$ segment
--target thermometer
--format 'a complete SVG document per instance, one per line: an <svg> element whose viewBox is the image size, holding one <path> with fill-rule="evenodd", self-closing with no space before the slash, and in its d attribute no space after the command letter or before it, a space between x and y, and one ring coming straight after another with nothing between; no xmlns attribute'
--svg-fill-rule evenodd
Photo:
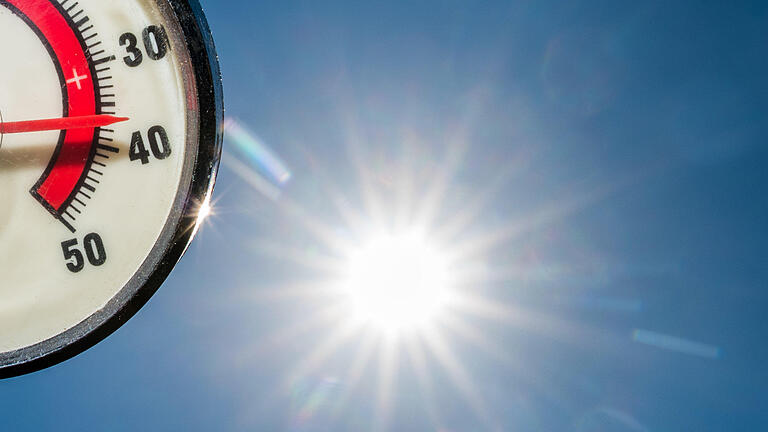
<svg viewBox="0 0 768 432"><path fill-rule="evenodd" d="M10 377L39 370L75 356L108 336L138 311L161 285L190 244L209 205L221 151L222 93L218 62L208 25L197 0L0 0L0 49L5 60L0 67L0 377Z"/></svg>

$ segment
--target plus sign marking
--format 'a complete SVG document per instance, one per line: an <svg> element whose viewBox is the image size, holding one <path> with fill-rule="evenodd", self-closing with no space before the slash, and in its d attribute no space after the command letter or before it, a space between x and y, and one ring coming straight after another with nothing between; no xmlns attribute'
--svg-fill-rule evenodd
<svg viewBox="0 0 768 432"><path fill-rule="evenodd" d="M72 72L74 76L73 78L67 80L66 82L67 84L71 84L75 83L77 85L77 89L82 90L81 81L86 80L88 79L88 75L78 75L77 69L73 68Z"/></svg>

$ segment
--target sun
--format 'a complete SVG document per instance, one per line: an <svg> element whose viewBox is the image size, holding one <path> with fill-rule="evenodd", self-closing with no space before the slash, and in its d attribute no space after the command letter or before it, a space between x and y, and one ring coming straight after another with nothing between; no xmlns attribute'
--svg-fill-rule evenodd
<svg viewBox="0 0 768 432"><path fill-rule="evenodd" d="M371 236L358 247L351 248L345 262L345 271L342 287L353 319L362 324L368 324L380 331L391 335L422 328L433 323L448 306L452 298L452 280L448 259L417 230L407 230L402 232L381 231Z"/></svg>
<svg viewBox="0 0 768 432"><path fill-rule="evenodd" d="M515 354L479 326L487 322L547 332L567 327L551 317L531 313L513 303L488 297L497 287L529 274L519 263L495 264L496 248L566 216L590 202L592 192L568 191L568 195L507 222L492 221L486 226L483 217L515 170L503 173L492 184L476 189L455 182L462 160L473 147L460 130L449 131L445 156L425 159L426 164L411 156L421 148L418 137L404 139L402 156L397 154L397 147L388 142L379 145L395 153L369 154L367 141L350 126L348 150L356 175L351 181L335 182L335 166L312 165L320 200L334 210L328 217L303 201L304 196L265 190L262 181L251 181L253 173L244 167L239 174L277 206L281 217L299 232L284 239L282 229L254 242L259 251L296 266L296 274L270 288L260 289L255 301L277 302L280 307L298 308L290 322L245 351L243 358L253 359L284 343L291 347L307 345L275 390L289 393L297 383L323 375L344 384L336 407L341 413L357 394L369 396L370 385L375 392L370 430L389 430L391 417L397 407L400 370L414 377L435 426L441 425L441 411L434 399L445 377L488 430L503 430L475 378L463 355L482 354L520 371ZM300 171L292 178L299 184L303 182Z"/></svg>

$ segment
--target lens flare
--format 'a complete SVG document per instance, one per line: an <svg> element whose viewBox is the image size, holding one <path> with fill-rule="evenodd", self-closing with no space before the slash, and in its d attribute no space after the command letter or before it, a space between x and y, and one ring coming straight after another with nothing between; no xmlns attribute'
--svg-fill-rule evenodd
<svg viewBox="0 0 768 432"><path fill-rule="evenodd" d="M228 150L223 154L222 162L226 167L255 189L271 199L276 200L281 196L283 189L293 178L292 172L278 154L254 133L244 125L232 118L227 118L224 123L224 131Z"/></svg>
<svg viewBox="0 0 768 432"><path fill-rule="evenodd" d="M265 143L252 132L235 119L227 118L224 123L224 130L230 146L229 150L237 154L239 160L244 161L253 166L258 170L260 174L266 176L271 181L279 185L284 185L291 179L292 173L278 155Z"/></svg>

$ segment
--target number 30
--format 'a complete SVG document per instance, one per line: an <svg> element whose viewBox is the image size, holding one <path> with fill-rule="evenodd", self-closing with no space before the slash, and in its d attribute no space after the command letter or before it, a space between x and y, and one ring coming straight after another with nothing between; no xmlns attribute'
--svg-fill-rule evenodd
<svg viewBox="0 0 768 432"><path fill-rule="evenodd" d="M144 29L142 36L145 49L149 58L153 60L160 60L166 56L168 49L168 41L166 32L162 26L156 26L152 25ZM132 33L128 32L120 36L119 41L120 45L126 48L126 52L130 55L123 57L124 62L130 67L138 67L143 61L143 53L138 47L138 38Z"/></svg>

